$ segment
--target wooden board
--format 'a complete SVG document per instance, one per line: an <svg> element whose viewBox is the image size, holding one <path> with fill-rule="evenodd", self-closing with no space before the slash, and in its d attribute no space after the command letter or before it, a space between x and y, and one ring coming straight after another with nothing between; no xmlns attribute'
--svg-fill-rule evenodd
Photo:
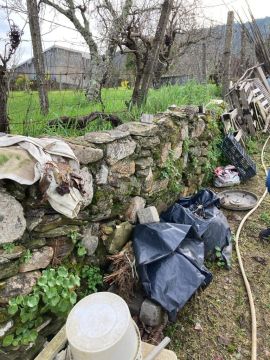
<svg viewBox="0 0 270 360"><path fill-rule="evenodd" d="M269 93L270 93L270 87L265 75L261 67L259 66L256 70L257 73L262 82Z"/></svg>
<svg viewBox="0 0 270 360"><path fill-rule="evenodd" d="M38 355L35 359L36 360L53 360L53 359L57 353L65 347L67 340L66 335L65 324L60 330Z"/></svg>
<svg viewBox="0 0 270 360"><path fill-rule="evenodd" d="M249 105L247 101L245 92L242 89L240 92L240 96L242 104L242 108L245 110L244 119L245 119L248 131L251 136L254 136L256 132L256 130L253 123L253 119L251 114L249 111Z"/></svg>

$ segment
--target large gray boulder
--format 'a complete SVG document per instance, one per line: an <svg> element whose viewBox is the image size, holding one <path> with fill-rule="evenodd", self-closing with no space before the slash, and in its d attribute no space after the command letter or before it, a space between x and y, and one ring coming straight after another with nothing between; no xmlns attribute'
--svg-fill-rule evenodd
<svg viewBox="0 0 270 360"><path fill-rule="evenodd" d="M90 256L94 254L97 248L99 243L99 239L98 236L95 235L93 231L93 226L91 225L87 227L86 228L82 235L82 245L86 248L87 252L87 255Z"/></svg>
<svg viewBox="0 0 270 360"><path fill-rule="evenodd" d="M140 312L140 319L146 326L155 327L161 325L164 320L164 315L165 313L161 306L154 302L149 299L145 299L142 304Z"/></svg>
<svg viewBox="0 0 270 360"><path fill-rule="evenodd" d="M40 249L34 250L30 259L26 262L25 262L20 265L20 272L27 272L39 269L45 269L50 263L53 257L54 252L52 247L46 246L45 246Z"/></svg>
<svg viewBox="0 0 270 360"><path fill-rule="evenodd" d="M7 193L0 189L0 205L1 203L0 210L0 245L6 243L10 243L20 239L23 235L25 231L26 227L26 221L24 215L23 208L19 202L13 197Z"/></svg>
<svg viewBox="0 0 270 360"><path fill-rule="evenodd" d="M111 165L112 165L125 158L133 154L135 150L136 146L136 142L132 140L128 139L121 139L123 140L116 141L108 144L107 149L107 162Z"/></svg>
<svg viewBox="0 0 270 360"><path fill-rule="evenodd" d="M129 206L125 214L125 216L126 220L132 223L136 223L137 219L137 212L145 207L146 202L144 198L137 196L136 196L132 198L129 204Z"/></svg>
<svg viewBox="0 0 270 360"><path fill-rule="evenodd" d="M39 271L32 271L34 272L21 273L7 279L0 289L0 304L3 304L8 303L9 299L20 295L25 295L30 294L32 290L41 274Z"/></svg>

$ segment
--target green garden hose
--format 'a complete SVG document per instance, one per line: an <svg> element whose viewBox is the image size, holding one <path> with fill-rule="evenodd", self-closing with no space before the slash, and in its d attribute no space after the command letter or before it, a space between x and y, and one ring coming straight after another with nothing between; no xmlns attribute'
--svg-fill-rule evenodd
<svg viewBox="0 0 270 360"><path fill-rule="evenodd" d="M256 205L252 210L248 212L242 220L238 228L235 239L235 244L238 261L246 289L248 296L250 306L252 325L252 343L251 356L251 360L257 360L257 329L256 312L252 293L248 279L245 272L239 247L239 237L244 224L249 217L255 212L265 198L268 192L266 188L264 193ZM266 166L264 162L264 154L266 146L270 138L270 135L266 141L263 147L261 154L261 162L267 176L267 170Z"/></svg>

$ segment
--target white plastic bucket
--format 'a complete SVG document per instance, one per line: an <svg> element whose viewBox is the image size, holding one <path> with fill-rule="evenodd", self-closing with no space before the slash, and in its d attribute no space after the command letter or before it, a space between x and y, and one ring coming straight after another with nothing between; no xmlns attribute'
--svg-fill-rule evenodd
<svg viewBox="0 0 270 360"><path fill-rule="evenodd" d="M100 292L88 296L77 303L71 311L67 319L66 326L66 332L68 340L74 360L142 360L140 335L136 325L133 321L130 315L129 309L125 301L117 295L107 292Z"/></svg>

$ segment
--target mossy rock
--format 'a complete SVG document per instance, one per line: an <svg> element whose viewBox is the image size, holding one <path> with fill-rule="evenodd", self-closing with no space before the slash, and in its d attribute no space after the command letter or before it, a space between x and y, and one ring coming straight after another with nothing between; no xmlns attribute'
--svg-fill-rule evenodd
<svg viewBox="0 0 270 360"><path fill-rule="evenodd" d="M23 243L26 248L31 250L34 249L38 249L46 245L46 239L41 237L35 237L31 238L26 239Z"/></svg>
<svg viewBox="0 0 270 360"><path fill-rule="evenodd" d="M10 261L8 260L4 263L0 264L0 280L2 280L11 277L15 275L19 272L19 261Z"/></svg>

